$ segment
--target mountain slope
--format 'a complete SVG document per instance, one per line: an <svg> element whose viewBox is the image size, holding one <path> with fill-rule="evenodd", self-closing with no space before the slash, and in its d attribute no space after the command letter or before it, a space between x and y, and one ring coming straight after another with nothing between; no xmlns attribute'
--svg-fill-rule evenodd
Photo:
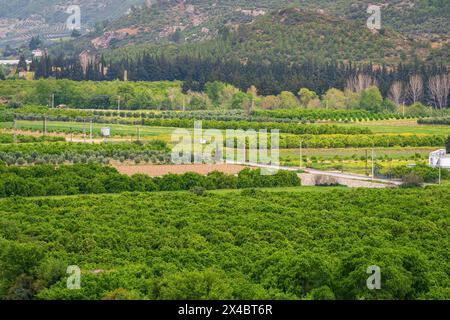
<svg viewBox="0 0 450 320"><path fill-rule="evenodd" d="M120 57L144 50L169 54L187 54L197 56L204 56L237 59L243 62L251 60L274 62L297 62L308 61L329 62L333 60L384 63L396 63L407 57L412 57L412 51L421 58L425 57L428 51L417 47L414 42L401 35L390 30L385 30L381 32L372 32L365 25L358 22L339 18L323 13L295 8L288 8L274 11L258 17L251 23L243 23L239 25L230 25L221 29L213 39L192 43L177 44L135 45L132 37L125 39L123 43L118 42L119 49L113 50L111 56ZM132 43L132 45L122 46L126 43Z"/></svg>
<svg viewBox="0 0 450 320"><path fill-rule="evenodd" d="M70 30L66 29L65 25L70 14L66 13L67 8L73 4L80 6L81 14L82 30L86 30L93 29L93 25L97 22L107 19L114 20L124 15L131 6L136 4L140 4L145 0L81 0L70 2L62 0L0 0L0 47L7 44L18 45L26 43L32 36L39 35L45 39L58 39L65 36L70 35Z"/></svg>
<svg viewBox="0 0 450 320"><path fill-rule="evenodd" d="M147 1L145 5L137 6L126 15L106 25L103 31L109 33L119 30L131 30L133 35L139 35L134 39L139 43L143 41L154 43L158 43L165 40L186 41L192 42L212 38L225 25L237 25L253 21L258 17L276 9L286 8L288 6L295 6L303 9L318 10L326 14L355 21L363 27L369 16L367 9L372 2L367 0L341 0L335 1L325 0L222 0L161 0L157 1ZM382 18L382 27L417 39L425 38L437 41L444 41L450 38L450 32L448 25L450 14L450 2L445 0L393 0L380 2ZM98 47L104 47L105 43L100 40ZM96 38L101 38L103 34L95 34ZM128 42L124 40L120 45ZM108 41L106 47L110 46Z"/></svg>
<svg viewBox="0 0 450 320"><path fill-rule="evenodd" d="M86 48L92 39L97 39L94 46L101 48L119 46L133 41L138 42L158 43L169 40L193 42L213 38L224 25L236 25L253 21L257 17L277 9L292 5L305 9L320 10L329 15L356 21L363 25L368 18L367 7L374 2L369 0L215 0L77 0L72 3L81 5L83 28L84 33L88 30L93 31L82 42L76 40L75 44L82 43ZM0 0L0 45L11 42L16 44L26 42L30 35L58 36L64 28L64 23L69 15L65 11L69 4L62 0ZM448 23L450 15L450 0L390 0L377 2L382 8L382 26L416 39L421 38L431 39L436 42L444 42L450 38ZM122 41L128 35L136 36L130 41ZM103 22L94 29L93 25L97 22Z"/></svg>

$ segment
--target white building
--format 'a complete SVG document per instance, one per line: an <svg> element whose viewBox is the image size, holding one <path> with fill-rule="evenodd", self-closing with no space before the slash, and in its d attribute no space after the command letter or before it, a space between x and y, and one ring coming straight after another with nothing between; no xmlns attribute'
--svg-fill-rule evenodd
<svg viewBox="0 0 450 320"><path fill-rule="evenodd" d="M20 60L0 60L0 65L10 65L15 66L13 65L18 65L19 61Z"/></svg>
<svg viewBox="0 0 450 320"><path fill-rule="evenodd" d="M450 169L450 155L446 154L446 150L445 149L441 149L430 153L429 158L429 165L434 168L439 167L447 169Z"/></svg>
<svg viewBox="0 0 450 320"><path fill-rule="evenodd" d="M0 60L0 65L14 66L19 64L19 60ZM31 64L31 60L26 60L27 64Z"/></svg>
<svg viewBox="0 0 450 320"><path fill-rule="evenodd" d="M32 52L33 57L38 58L43 57L44 53L42 50L38 49L34 50Z"/></svg>

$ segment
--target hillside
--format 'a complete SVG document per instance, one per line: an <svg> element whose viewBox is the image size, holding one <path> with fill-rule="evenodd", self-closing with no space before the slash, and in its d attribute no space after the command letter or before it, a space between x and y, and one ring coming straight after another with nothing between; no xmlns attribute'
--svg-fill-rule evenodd
<svg viewBox="0 0 450 320"><path fill-rule="evenodd" d="M215 34L225 25L235 25L252 21L259 16L264 15L275 9L280 9L291 5L306 9L317 10L334 16L356 21L360 24L365 24L368 17L367 8L373 2L365 0L361 1L347 0L332 1L310 0L299 1L285 0L265 0L261 1L247 0L234 0L218 1L214 0L188 1L168 0L164 1L148 1L144 6L137 6L126 15L106 25L104 32L111 32L127 29L131 30L132 34L141 33L141 39L148 41L160 41L174 36L177 41L181 39L188 41L204 40ZM450 15L450 7L449 2L432 0L418 1L384 1L379 4L382 8L382 26L415 38L426 38L441 41L447 39L450 35L448 27L448 19Z"/></svg>
<svg viewBox="0 0 450 320"><path fill-rule="evenodd" d="M0 0L0 47L9 44L14 46L26 43L32 36L39 35L45 39L51 40L69 36L71 31L65 28L66 19L71 15L65 12L71 4L79 5L81 10L82 28L83 33L93 30L95 23L107 19L114 20L122 16L129 10L132 5L142 3L143 0L79 0L72 3L61 0L16 0L12 1L4 0Z"/></svg>
<svg viewBox="0 0 450 320"><path fill-rule="evenodd" d="M304 0L305 5L315 8L322 8L335 15L339 16L343 16L349 19L365 22L368 16L366 10L370 4L381 6L382 20L382 25L393 29L404 34L414 38L427 38L436 41L441 41L450 37L450 31L448 24L450 13L450 2L447 0L383 0L376 1L366 0Z"/></svg>
<svg viewBox="0 0 450 320"><path fill-rule="evenodd" d="M360 60L367 57L359 48L353 48L354 44L361 48L367 46L370 52L367 58L386 61L398 61L399 55L411 56L412 40L417 42L415 49L420 58L425 58L435 47L437 51L449 40L448 18L450 14L450 6L448 1L439 0L401 1L381 1L383 37L367 35L366 21L369 15L366 11L370 1L364 0L340 0L336 1L322 0L223 0L128 0L124 1L112 0L80 0L83 26L82 32L85 36L53 46L54 52L61 51L68 53L79 52L84 49L97 50L107 50L129 46L177 44L205 42L219 38L224 30L252 30L247 24L257 24L253 30L264 32L264 37L278 36L279 32L287 32L283 41L306 41L308 49L318 47L332 54L333 58ZM11 2L0 0L0 46L7 44L17 45L28 42L31 36L39 34L50 40L68 39L69 33L63 26L68 15L65 11L67 4L60 0L17 1ZM267 18L273 12L287 7L295 7L311 11L300 18L296 18L296 24L280 27L278 22ZM310 37L294 29L301 27L313 30ZM253 39L267 44L267 39L260 39L256 34ZM351 37L342 37L342 31ZM439 51L433 57L442 55ZM264 22L268 25L260 28ZM271 27L276 29L272 34ZM314 39L317 34L320 38ZM352 43L349 48L349 39Z"/></svg>
<svg viewBox="0 0 450 320"><path fill-rule="evenodd" d="M296 8L288 8L270 12L257 18L251 23L244 23L234 26L228 25L220 30L216 36L199 42L192 43L188 41L177 43L173 41L162 41L157 45L139 40L139 35L128 37L124 40L115 42L111 56L117 59L126 55L130 56L143 50L147 50L168 54L184 54L207 57L218 57L239 60L243 62L249 61L286 62L300 62L312 60L319 62L329 62L334 60L385 63L396 63L416 54L420 58L425 58L428 53L427 48L419 48L417 44L400 34L388 29L377 32L372 32L359 22L335 17L324 13Z"/></svg>
<svg viewBox="0 0 450 320"><path fill-rule="evenodd" d="M325 61L334 59L343 60L389 62L398 61L402 52L408 53L413 47L413 43L397 33L386 30L380 33L372 33L369 29L357 22L334 17L323 13L307 11L296 8L290 8L277 11L267 15L251 24L241 25L230 37L231 49L230 54L236 54L239 59L251 59L256 57L260 60L270 57L275 57L292 62L307 60Z"/></svg>

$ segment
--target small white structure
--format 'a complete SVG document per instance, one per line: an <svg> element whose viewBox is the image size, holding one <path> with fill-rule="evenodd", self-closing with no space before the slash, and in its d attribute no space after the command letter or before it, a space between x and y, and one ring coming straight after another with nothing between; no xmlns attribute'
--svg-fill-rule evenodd
<svg viewBox="0 0 450 320"><path fill-rule="evenodd" d="M43 57L44 54L42 50L38 49L34 50L32 52L33 57L38 58Z"/></svg>
<svg viewBox="0 0 450 320"><path fill-rule="evenodd" d="M106 128L108 127L104 128L101 128L101 135L104 137L109 137L110 135L110 128Z"/></svg>
<svg viewBox="0 0 450 320"><path fill-rule="evenodd" d="M19 64L19 60L0 60L0 65L14 66ZM30 60L26 60L27 64L31 64L32 61Z"/></svg>
<svg viewBox="0 0 450 320"><path fill-rule="evenodd" d="M441 149L430 153L429 158L429 163L430 167L436 168L439 167L447 169L450 169L450 155L447 155L445 149Z"/></svg>

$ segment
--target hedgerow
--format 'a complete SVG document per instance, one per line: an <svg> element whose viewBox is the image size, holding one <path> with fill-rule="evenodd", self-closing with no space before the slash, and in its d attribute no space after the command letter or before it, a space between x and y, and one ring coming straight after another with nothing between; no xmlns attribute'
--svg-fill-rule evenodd
<svg viewBox="0 0 450 320"><path fill-rule="evenodd" d="M54 142L10 144L0 144L0 163L11 165L36 164L52 163L52 164L75 163L88 163L93 162L107 164L111 160L124 161L131 160L157 164L163 164L171 162L170 152L165 143L161 141L155 140L147 143L103 143L99 144L59 142Z"/></svg>
<svg viewBox="0 0 450 320"><path fill-rule="evenodd" d="M262 175L260 169L253 170L245 169L236 176L215 171L205 176L190 172L180 175L170 174L160 177L151 177L137 173L131 177L119 173L115 168L96 164L63 165L56 167L49 165L40 165L25 167L14 167L0 166L0 197L21 196L41 196L86 194L115 193L131 191L149 192L154 191L171 191L188 190L199 187L209 190L220 189L252 188L267 187L291 187L300 185L300 180L296 173L288 171L279 171L273 175Z"/></svg>
<svg viewBox="0 0 450 320"><path fill-rule="evenodd" d="M325 124L321 125L310 125L293 123L271 122L230 121L210 120L202 120L202 127L205 129L239 129L246 130L250 129L259 130L278 130L283 133L300 134L371 134L371 130L367 128L358 126L352 126L345 127L334 125ZM55 116L45 116L47 121L63 121L88 122L92 120L95 123L105 123L129 125L138 125L164 127L193 128L196 119L168 119L156 118L152 119L142 118L133 118L105 117L97 116L90 118L83 117ZM19 120L27 120L36 121L45 119L43 115L37 114L27 114L15 114L15 118Z"/></svg>
<svg viewBox="0 0 450 320"><path fill-rule="evenodd" d="M438 118L420 119L418 120L418 124L427 125L450 125L450 117L446 118Z"/></svg>
<svg viewBox="0 0 450 320"><path fill-rule="evenodd" d="M8 134L0 133L0 144L7 144L15 142L22 143L44 142L60 142L65 141L65 137L47 136L41 136L37 137L31 136L17 134L14 138L14 134Z"/></svg>
<svg viewBox="0 0 450 320"><path fill-rule="evenodd" d="M372 147L393 147L397 146L404 147L418 147L429 146L438 147L444 145L447 137L443 135L413 135L409 134L389 135L343 135L337 134L335 135L322 135L318 136L314 135L280 135L280 148L298 148L301 142L303 147L308 148L323 148Z"/></svg>

